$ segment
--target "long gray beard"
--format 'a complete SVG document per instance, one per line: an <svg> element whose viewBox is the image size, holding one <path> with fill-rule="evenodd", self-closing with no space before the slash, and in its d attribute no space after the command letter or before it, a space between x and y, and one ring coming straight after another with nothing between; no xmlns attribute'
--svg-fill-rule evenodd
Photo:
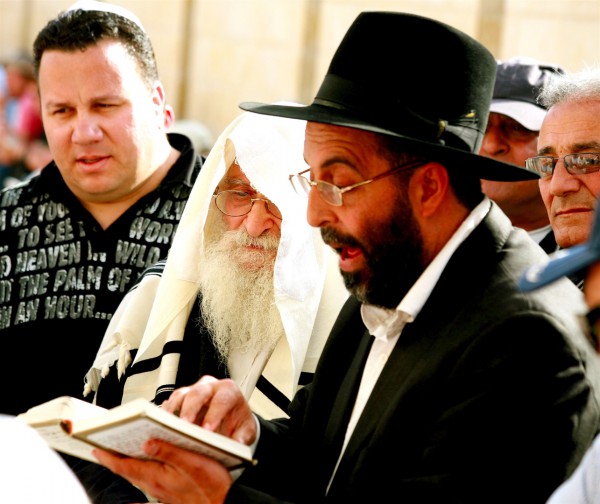
<svg viewBox="0 0 600 504"><path fill-rule="evenodd" d="M271 236L252 238L244 230L224 231L218 241L207 240L204 258L200 268L200 283L202 321L212 338L222 361L226 363L232 351L246 352L250 350L270 352L284 332L280 316L274 301L273 270L279 238ZM261 249L249 251L242 246L249 242L262 245L266 250Z"/></svg>

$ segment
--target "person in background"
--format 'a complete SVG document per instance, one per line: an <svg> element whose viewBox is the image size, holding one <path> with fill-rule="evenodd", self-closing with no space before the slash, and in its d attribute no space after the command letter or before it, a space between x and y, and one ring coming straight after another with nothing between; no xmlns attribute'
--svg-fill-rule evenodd
<svg viewBox="0 0 600 504"><path fill-rule="evenodd" d="M582 71L558 75L545 85L538 98L539 102L548 109L540 130L537 147L537 155L526 160L526 167L540 175L539 187L559 248L564 249L586 242L589 235L600 190L600 67L590 67ZM584 278L575 271L570 278L582 289Z"/></svg>
<svg viewBox="0 0 600 504"><path fill-rule="evenodd" d="M192 139L196 151L201 155L205 157L208 155L215 141L209 128L201 121L190 119L177 119L172 123L171 131L184 134Z"/></svg>
<svg viewBox="0 0 600 504"><path fill-rule="evenodd" d="M231 378L238 383L254 410L266 418L286 416L290 400L299 387L311 381L317 361L335 318L348 296L335 261L335 256L305 219L306 201L296 197L282 166L305 167L302 156L305 122L243 113L225 129L205 162L189 199L168 257L147 270L121 304L112 319L94 364L87 376L87 393L95 393L95 403L108 408L141 396L160 405L175 388L193 383L206 373ZM138 491L95 464L79 463L73 466L96 503L139 502Z"/></svg>
<svg viewBox="0 0 600 504"><path fill-rule="evenodd" d="M519 57L497 62L496 78L487 127L480 151L482 155L524 167L526 159L537 154L537 145L538 133L546 111L536 100L540 90L553 76L565 72L559 65L548 64L529 58ZM547 212L540 194L539 183L535 180L512 182L481 180L484 193L498 204L516 226L525 229L536 242L548 253L555 251L557 246Z"/></svg>
<svg viewBox="0 0 600 504"><path fill-rule="evenodd" d="M0 407L2 413L17 414L63 394L82 398L84 376L94 358L115 309L143 270L167 255L193 183L201 168L201 159L194 151L189 137L167 133L165 126L166 93L160 82L151 41L136 16L114 4L82 0L50 21L38 34L33 44L34 66L38 82L43 123L53 159L37 176L0 192L0 340L6 358L19 358L19 366L2 366L0 378L9 391Z"/></svg>
<svg viewBox="0 0 600 504"><path fill-rule="evenodd" d="M46 142L43 128L33 62L30 56L22 54L14 57L5 63L7 91L0 120L0 187L4 187L15 183L29 175L29 168L32 158L28 158L28 154L31 148L35 155ZM45 151L49 151L46 144ZM40 161L48 159L42 157Z"/></svg>
<svg viewBox="0 0 600 504"><path fill-rule="evenodd" d="M566 279L545 292L523 294L516 283L524 268L548 256L522 229L515 228L499 207L482 193L480 180L528 180L538 176L533 172L478 155L487 120L496 71L495 58L485 47L459 30L438 21L407 13L370 11L361 13L343 37L313 104L301 107L245 102L240 107L255 113L307 120L303 157L310 168L290 176L297 190L308 197L307 220L339 256L339 267L351 296L342 309L319 360L313 381L296 393L287 418L266 420L254 414L234 380L204 376L195 385L175 390L162 407L188 420L253 446L258 463L235 479L219 462L153 439L144 446L150 460L123 458L96 449L98 462L128 479L161 502L389 502L452 502L471 503L542 502L570 475L600 429L600 363L576 316L584 305L582 293ZM389 72L389 53L404 71Z"/></svg>
<svg viewBox="0 0 600 504"><path fill-rule="evenodd" d="M587 241L551 255L549 261L529 267L521 276L519 285L524 292L529 292L542 288L555 282L562 277L569 277L576 273L585 279L583 290L587 306L587 310L582 319L596 348L600 353L600 206L596 206L592 228ZM581 463L571 477L560 486L550 497L546 504L600 504L600 437L598 435L586 453Z"/></svg>

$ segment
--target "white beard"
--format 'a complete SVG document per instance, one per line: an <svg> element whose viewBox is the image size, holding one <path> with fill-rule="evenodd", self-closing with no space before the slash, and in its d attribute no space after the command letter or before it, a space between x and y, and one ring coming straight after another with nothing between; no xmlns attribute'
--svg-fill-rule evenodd
<svg viewBox="0 0 600 504"><path fill-rule="evenodd" d="M233 350L244 352L251 350L271 352L284 332L280 316L274 301L273 272L275 259L279 241L278 236L270 235L253 238L244 230L227 231L222 219L213 218L206 237L205 254L200 267L200 286L202 321L206 329L210 334L222 361L226 363L229 356ZM260 247L251 251L245 248L249 243Z"/></svg>

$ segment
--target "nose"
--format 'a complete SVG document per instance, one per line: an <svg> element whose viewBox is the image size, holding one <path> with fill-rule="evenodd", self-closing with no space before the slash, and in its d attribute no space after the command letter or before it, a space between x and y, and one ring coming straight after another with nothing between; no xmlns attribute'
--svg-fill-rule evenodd
<svg viewBox="0 0 600 504"><path fill-rule="evenodd" d="M99 141L102 137L102 131L97 122L90 114L78 113L74 119L72 134L72 142L80 144L87 144Z"/></svg>
<svg viewBox="0 0 600 504"><path fill-rule="evenodd" d="M326 202L315 187L312 187L308 194L307 219L310 226L317 227L323 227L337 221L337 217L335 211L335 207Z"/></svg>
<svg viewBox="0 0 600 504"><path fill-rule="evenodd" d="M260 236L274 227L280 225L281 220L276 218L268 209L267 201L261 200L257 200L253 202L251 210L246 216L244 223L246 230L250 236L256 237Z"/></svg>
<svg viewBox="0 0 600 504"><path fill-rule="evenodd" d="M480 151L481 154L488 157L494 157L506 153L509 148L508 144L505 140L505 137L500 129L495 127L491 127L487 129L483 139Z"/></svg>
<svg viewBox="0 0 600 504"><path fill-rule="evenodd" d="M563 159L559 159L554 169L553 174L549 179L550 189L550 193L555 196L562 196L569 193L577 192L581 186L581 181L578 176L570 174L565 167Z"/></svg>

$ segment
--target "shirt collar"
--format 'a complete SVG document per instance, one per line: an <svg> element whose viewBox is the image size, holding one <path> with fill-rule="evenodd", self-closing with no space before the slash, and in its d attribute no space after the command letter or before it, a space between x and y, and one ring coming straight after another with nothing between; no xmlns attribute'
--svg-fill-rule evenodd
<svg viewBox="0 0 600 504"><path fill-rule="evenodd" d="M371 335L378 339L385 339L400 329L406 323L412 322L417 316L430 295L452 255L460 245L481 222L491 208L491 202L488 197L484 198L471 212L433 260L427 267L398 305L395 310L365 304L361 305L361 314L363 322Z"/></svg>

